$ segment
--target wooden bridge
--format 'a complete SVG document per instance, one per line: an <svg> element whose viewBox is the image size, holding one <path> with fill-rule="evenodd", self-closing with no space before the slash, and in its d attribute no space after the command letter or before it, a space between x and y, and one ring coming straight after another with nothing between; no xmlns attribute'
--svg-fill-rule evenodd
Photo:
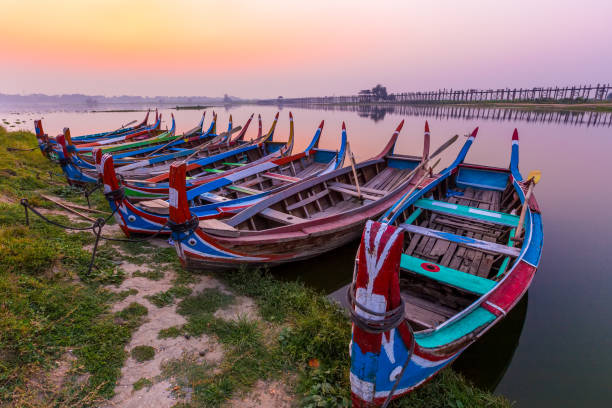
<svg viewBox="0 0 612 408"><path fill-rule="evenodd" d="M443 89L435 91L399 93L390 94L384 99L372 94L363 93L358 95L297 98L282 98L257 101L261 104L275 104L279 103L295 105L335 105L362 104L374 103L379 104L434 104L449 103L454 104L461 103L496 102L553 103L575 103L604 101L612 95L612 84L598 84L596 85L588 85L565 87L555 87L513 88L480 90L474 89L463 90Z"/></svg>
<svg viewBox="0 0 612 408"><path fill-rule="evenodd" d="M394 114L406 116L414 116L427 118L504 121L520 121L540 123L557 123L567 125L593 127L612 127L612 112L580 111L548 111L514 108L510 109L506 108L470 105L460 105L462 106L437 104L419 105L397 104L349 104L345 105L323 104L304 104L300 107L322 110L355 112L362 117L370 118L375 121L382 120L388 114Z"/></svg>

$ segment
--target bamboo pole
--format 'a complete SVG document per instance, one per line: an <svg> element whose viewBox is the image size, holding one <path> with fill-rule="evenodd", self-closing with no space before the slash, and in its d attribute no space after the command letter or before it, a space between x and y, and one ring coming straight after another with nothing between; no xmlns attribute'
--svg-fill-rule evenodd
<svg viewBox="0 0 612 408"><path fill-rule="evenodd" d="M353 153L350 147L350 144L347 140L347 151L348 151L351 164L352 172L355 180L355 184L359 198L360 199L362 199L361 189L360 188L357 174L356 169L356 165ZM343 126L344 128L344 124L343 122Z"/></svg>

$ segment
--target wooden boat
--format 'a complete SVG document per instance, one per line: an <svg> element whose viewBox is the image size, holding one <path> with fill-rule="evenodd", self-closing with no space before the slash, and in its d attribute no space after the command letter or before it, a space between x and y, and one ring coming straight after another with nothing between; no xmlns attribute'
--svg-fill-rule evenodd
<svg viewBox="0 0 612 408"><path fill-rule="evenodd" d="M177 138L173 136L175 123L173 116L172 127L167 133L172 135L170 142L163 144L156 144L146 149L149 153L152 148L157 149L153 153L166 149L175 148L176 146L193 147L189 149L182 149L178 152L167 154L161 152L149 159L145 157L139 157L142 153L141 151L129 150L118 155L126 166L136 163L140 163L144 166L154 165L157 161L174 160L179 157L194 153L201 153L213 154L235 148L237 144L244 143L243 139L251 119L249 119L243 131L234 139L230 140L229 135L234 131L230 115L229 131L220 135L207 134ZM59 162L70 184L79 184L96 183L99 178L95 165L91 164L76 153L66 143L66 139L69 135L69 130L64 128L64 134L57 137L58 142L62 147ZM216 115L210 128L216 132ZM93 148L103 152L104 148ZM131 159L126 161L125 157Z"/></svg>
<svg viewBox="0 0 612 408"><path fill-rule="evenodd" d="M111 138L136 132L146 129L152 129L157 122L158 118L158 114L156 109L156 116L153 127L147 124L150 111L148 110L143 121L137 125L132 127L125 125L118 128L112 131L109 131L83 135L73 137L73 142L76 144L87 143L89 142ZM44 135L42 120L35 120L35 131L40 144L40 136ZM51 139L48 141L53 144L55 141Z"/></svg>
<svg viewBox="0 0 612 408"><path fill-rule="evenodd" d="M332 171L342 166L346 148L346 132L343 130L341 146L339 151L321 149L317 147L323 126L322 122L308 146L303 152L287 157L272 155L264 161L240 168L236 171L229 171L215 174L208 182L192 188L187 192L191 207L190 210L193 215L201 219L226 217L252 205L267 196L278 192L299 181ZM170 229L166 225L168 221L169 204L167 200L157 199L136 203L125 196L124 191L118 184L112 161L112 156L104 155L99 166L103 173L104 186L107 191L121 191L121 193L107 194L110 206L114 213L119 225L128 236L132 234L152 234L162 230L161 233L170 233ZM256 195L249 194L253 185L261 192Z"/></svg>
<svg viewBox="0 0 612 408"><path fill-rule="evenodd" d="M241 264L256 265L275 265L313 257L343 245L359 237L367 219L379 216L411 188L423 170L411 171L421 162L421 157L394 154L393 150L404 121L402 121L381 153L373 158L359 164L336 170L324 175L298 183L251 206L229 219L193 222L185 187L184 165L176 163L171 167L170 190L170 214L172 234L176 249L182 263L188 268L232 268ZM424 138L428 147L429 133ZM358 180L357 186L354 174Z"/></svg>
<svg viewBox="0 0 612 408"><path fill-rule="evenodd" d="M216 147L215 151L211 151L211 156L187 161L188 188L206 183L221 176L220 174L227 175L244 169L255 164L291 154L294 142L294 132L293 117L290 112L290 129L288 142L280 142L274 141L275 128L278 118L278 113L269 131L262 137L262 130L261 117L259 123L258 137L249 143L241 145L233 141L228 145L221 143L211 147ZM122 172L122 184L126 196L133 200L138 200L159 198L166 199L168 195L168 185L169 171L161 171L156 174L145 175L140 179L128 179L129 176ZM242 140L244 132L235 139Z"/></svg>
<svg viewBox="0 0 612 408"><path fill-rule="evenodd" d="M543 238L541 214L532 190L539 176L523 179L519 170L519 148L518 133L515 129L512 139L512 151L509 169L462 163L467 152L463 149L453 164L399 202L377 222L369 221L365 227L356 261L354 281L349 290L349 298L352 304L353 332L351 346L351 388L353 407L379 406L407 393L426 382L509 313L529 288L540 260Z"/></svg>
<svg viewBox="0 0 612 408"><path fill-rule="evenodd" d="M213 136L207 134L200 136L184 136L179 140L158 147L156 154L150 156L150 158L145 157L141 158L131 156L132 161L123 164L120 169L122 175L145 178L166 172L169 164L166 164L166 169L164 172L164 164L186 156L197 158L215 154L235 148L236 145L241 142L252 118L252 116L248 121L242 132L232 142L229 137L232 132L232 121L230 116L229 128L227 133ZM87 179L94 180L98 178L96 167L88 164L88 167L80 166L81 180ZM195 147L189 149L183 148L176 148L175 146L185 146L186 144L195 145ZM69 153L72 163L75 164L75 156L79 155ZM199 146L194 144L199 142ZM172 152L167 152L169 148Z"/></svg>
<svg viewBox="0 0 612 408"><path fill-rule="evenodd" d="M55 151L57 155L57 160L61 167L70 185L81 185L98 182L98 176L95 172L95 166L87 162L75 153L69 147L66 140L67 134L69 138L69 129L65 127L63 134L57 136L55 139L60 149ZM164 138L167 136L174 137L175 127L174 117L172 116L172 128L159 136Z"/></svg>
<svg viewBox="0 0 612 408"><path fill-rule="evenodd" d="M156 136L161 132L161 116L156 112L156 116L154 124L150 126L141 126L133 130L116 133L111 132L101 137L84 139L72 138L70 142L78 147L78 148L83 149L87 147L107 145L119 143L124 141L135 140L139 140Z"/></svg>

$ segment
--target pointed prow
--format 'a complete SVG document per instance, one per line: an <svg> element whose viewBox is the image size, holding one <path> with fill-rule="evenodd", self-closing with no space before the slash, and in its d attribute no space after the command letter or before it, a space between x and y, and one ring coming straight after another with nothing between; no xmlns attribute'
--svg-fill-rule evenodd
<svg viewBox="0 0 612 408"><path fill-rule="evenodd" d="M182 162L175 162L170 166L169 179L169 212L170 220L175 224L182 224L188 221L191 217L186 191L186 163L181 161Z"/></svg>
<svg viewBox="0 0 612 408"><path fill-rule="evenodd" d="M430 145L430 130L429 126L428 121L425 122L424 137L424 144L423 155L422 159L424 160L428 159L429 155Z"/></svg>

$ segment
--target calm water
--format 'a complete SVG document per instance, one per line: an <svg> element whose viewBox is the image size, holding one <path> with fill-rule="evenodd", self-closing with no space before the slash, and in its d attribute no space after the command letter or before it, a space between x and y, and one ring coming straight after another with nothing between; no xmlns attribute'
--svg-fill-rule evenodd
<svg viewBox="0 0 612 408"><path fill-rule="evenodd" d="M610 406L612 395L612 251L609 247L612 227L612 218L607 208L612 199L609 158L612 153L612 127L592 124L585 116L512 117L506 112L502 115L451 114L442 114L430 111L404 111L400 114L387 111L351 112L292 108L296 129L295 153L305 147L322 118L326 123L319 147L334 148L338 147L342 120L346 121L349 139L357 160L366 159L379 152L402 118L406 122L396 149L397 153L421 154L424 119L429 119L432 133L432 150L453 134L465 135L478 125L480 132L467 157L468 162L504 166L509 164L511 132L516 126L519 130L521 145L521 168L524 175L535 169L541 170L544 176L535 191L543 212L545 236L543 255L539 269L528 295L503 322L472 347L455 363L455 367L481 386L494 390L517 402L517 406ZM41 117L47 134L56 135L65 126L70 126L73 135L108 130L135 119L141 120L145 113L94 113L37 109L12 109L0 107L0 120L5 119L12 125L17 118L26 122L13 128L33 129L32 120ZM277 269L273 272L284 279L299 279L327 293L334 292L348 283L351 277L356 243L313 260ZM271 106L243 106L219 109L219 129L226 129L229 113L233 115L235 125L243 124L251 113L262 113L266 130L278 108ZM170 112L175 114L178 131L190 129L198 122L201 112L162 110L167 125ZM275 136L275 140L287 140L289 108L283 108ZM463 141L445 151L439 170L453 159ZM246 137L254 137L257 129L253 126ZM211 121L210 109L205 123Z"/></svg>

